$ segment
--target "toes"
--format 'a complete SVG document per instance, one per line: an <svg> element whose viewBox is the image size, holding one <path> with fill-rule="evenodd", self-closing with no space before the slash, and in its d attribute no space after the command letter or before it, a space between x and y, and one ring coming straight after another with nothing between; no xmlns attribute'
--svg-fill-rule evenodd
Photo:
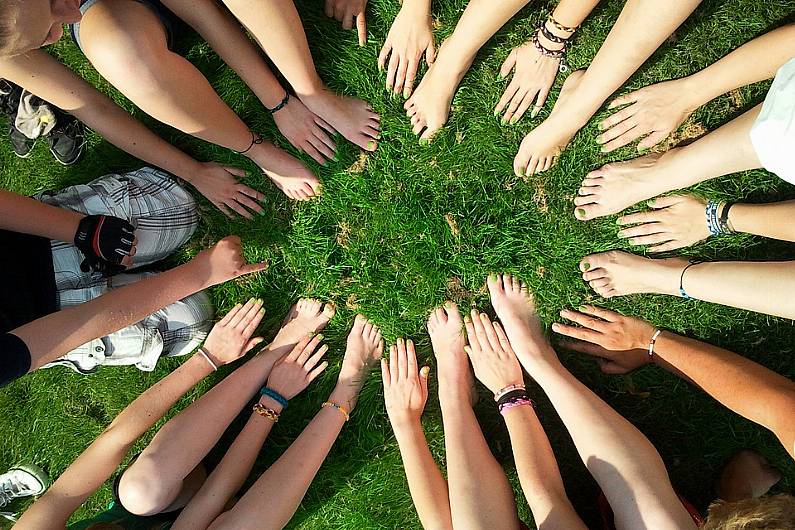
<svg viewBox="0 0 795 530"><path fill-rule="evenodd" d="M335 316L336 312L336 307L334 303L332 302L326 302L328 303L324 304L322 314L328 318L329 320Z"/></svg>
<svg viewBox="0 0 795 530"><path fill-rule="evenodd" d="M458 306L455 302L449 300L444 303L444 308L448 322L460 327L462 321L460 312Z"/></svg>
<svg viewBox="0 0 795 530"><path fill-rule="evenodd" d="M519 293L521 290L521 283L518 278L511 276L512 284L512 289L515 293Z"/></svg>
<svg viewBox="0 0 795 530"><path fill-rule="evenodd" d="M437 307L434 312L437 319L440 324L446 324L448 320L446 311L441 307Z"/></svg>
<svg viewBox="0 0 795 530"><path fill-rule="evenodd" d="M606 215L606 214L600 204L595 203L578 206L575 210L575 217L581 220L586 221L590 220Z"/></svg>
<svg viewBox="0 0 795 530"><path fill-rule="evenodd" d="M354 324L352 330L352 332L357 331L355 332L360 332L367 322L367 320L365 316L361 314L357 314L355 318Z"/></svg>
<svg viewBox="0 0 795 530"><path fill-rule="evenodd" d="M500 294L503 289L502 279L500 275L496 274L490 274L487 279L487 285L491 296L493 297L496 295Z"/></svg>

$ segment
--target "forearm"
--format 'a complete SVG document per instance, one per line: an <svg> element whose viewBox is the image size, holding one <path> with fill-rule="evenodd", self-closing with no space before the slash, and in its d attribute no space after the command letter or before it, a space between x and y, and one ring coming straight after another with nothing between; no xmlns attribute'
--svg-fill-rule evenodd
<svg viewBox="0 0 795 530"><path fill-rule="evenodd" d="M534 520L539 528L585 528L573 508L566 494L556 459L546 435L532 407L520 406L507 410L503 415L509 434L522 489L533 514Z"/></svg>
<svg viewBox="0 0 795 530"><path fill-rule="evenodd" d="M249 490L237 503L233 509L219 517L211 527L213 530L224 529L246 529L255 527L264 530L281 529L289 522L299 505L316 474L338 436L344 424L344 416L331 408L325 408L320 410L305 429L278 460L266 470Z"/></svg>
<svg viewBox="0 0 795 530"><path fill-rule="evenodd" d="M259 353L236 370L163 426L142 454L156 463L156 467L165 475L175 477L185 477L192 471L217 442L237 415L257 392L267 378L276 360L265 353Z"/></svg>
<svg viewBox="0 0 795 530"><path fill-rule="evenodd" d="M795 260L781 262L704 262L689 267L683 276L682 285L688 295L697 299L748 310L791 319L795 318L795 300L789 295L795 291Z"/></svg>
<svg viewBox="0 0 795 530"><path fill-rule="evenodd" d="M738 414L767 428L774 432L790 454L795 458L795 419L792 414L795 409L795 383L763 366L741 356L714 346L664 331L656 341L655 350L657 356L674 366L711 396Z"/></svg>
<svg viewBox="0 0 795 530"><path fill-rule="evenodd" d="M795 25L788 25L777 29L750 41L705 69L685 78L688 87L686 92L696 97L697 107L718 96L737 88L772 78L780 67L792 58L795 47Z"/></svg>
<svg viewBox="0 0 795 530"><path fill-rule="evenodd" d="M601 0L561 0L552 13L553 18L559 23L564 26L571 27L576 27L582 24L582 23L599 3Z"/></svg>
<svg viewBox="0 0 795 530"><path fill-rule="evenodd" d="M200 490L183 510L173 526L174 530L189 530L206 529L220 515L230 499L237 493L250 473L266 439L275 423L256 413L252 413L248 421L220 462L207 479Z"/></svg>
<svg viewBox="0 0 795 530"><path fill-rule="evenodd" d="M102 296L79 305L70 307L38 319L13 330L12 333L24 341L31 354L31 369L35 369L96 338L105 336L141 320L150 314L209 286L194 260L171 270L120 288L111 290Z"/></svg>
<svg viewBox="0 0 795 530"><path fill-rule="evenodd" d="M792 221L795 210L795 200L766 204L736 204L729 210L729 221L732 227L737 231L785 241L795 242L795 226Z"/></svg>
<svg viewBox="0 0 795 530"><path fill-rule="evenodd" d="M42 497L27 510L14 528L37 530L53 528L63 528L73 512L113 474L131 447L144 434L185 394L212 371L204 360L193 356L175 370L144 392L122 411L105 431L75 460Z"/></svg>
<svg viewBox="0 0 795 530"><path fill-rule="evenodd" d="M572 375L556 360L536 366L527 366L531 375L543 388L568 430L582 460L602 489L615 512L619 528L694 528L692 521L675 494L660 455L643 434Z"/></svg>
<svg viewBox="0 0 795 530"><path fill-rule="evenodd" d="M472 0L467 6L453 33L444 43L435 64L441 62L444 67L459 70L468 67L478 50L509 20L523 7L527 4L530 0L505 0L498 2L490 0Z"/></svg>
<svg viewBox="0 0 795 530"><path fill-rule="evenodd" d="M420 420L398 424L393 423L393 427L400 451L412 499L422 525L425 530L452 530L452 521L450 509L448 486L430 452Z"/></svg>
<svg viewBox="0 0 795 530"><path fill-rule="evenodd" d="M60 208L42 203L34 199L8 191L0 190L0 228L10 231L34 235L69 243L73 242L74 238L83 215L64 208Z"/></svg>

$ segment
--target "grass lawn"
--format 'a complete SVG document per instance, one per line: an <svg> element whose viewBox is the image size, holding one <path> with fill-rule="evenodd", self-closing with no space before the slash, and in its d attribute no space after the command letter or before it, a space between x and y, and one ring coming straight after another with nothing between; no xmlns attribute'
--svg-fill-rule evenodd
<svg viewBox="0 0 795 530"><path fill-rule="evenodd" d="M176 264L227 234L241 235L249 259L270 261L266 272L212 289L219 315L250 295L264 298L268 314L261 333L271 338L287 309L301 295L334 301L340 310L327 329L331 366L290 409L269 438L253 476L274 460L300 431L332 389L353 315L359 310L380 325L389 342L402 335L416 340L422 358L434 363L424 322L429 309L450 297L463 305L489 309L484 280L490 271L510 271L523 277L534 289L543 323L548 327L561 309L589 301L739 352L789 377L795 377L792 322L700 302L645 295L601 301L580 278L576 264L587 253L628 246L617 238L615 217L584 223L573 219L572 199L584 174L607 162L635 157L633 146L605 156L594 141L601 112L573 140L555 169L526 181L512 175L511 163L522 137L547 116L564 76L559 77L545 109L534 121L527 116L516 126L501 126L491 113L505 85L496 72L512 47L526 40L552 1L535 2L504 27L479 54L454 100L450 121L430 146L419 146L402 109L403 100L386 94L376 57L399 6L395 0L371 0L368 8L369 42L359 49L354 31L345 32L322 14L322 2L303 0L299 6L320 74L333 89L369 100L382 117L383 137L378 152L366 156L340 138L339 160L323 168L304 157L325 183L323 199L292 205L247 159L152 122L101 79L70 41L63 39L52 51L170 141L196 156L247 168L246 183L266 192L265 213L252 222L229 221L202 199L203 222L191 244L173 258ZM702 509L713 499L712 483L723 462L740 448L751 448L765 455L786 474L777 491L794 491L795 465L772 434L725 409L699 390L656 368L645 368L623 378L602 375L591 360L561 351L566 366L649 436L665 459L675 487ZM57 477L131 400L182 362L164 359L152 374L132 368L107 368L88 378L60 369L34 373L0 391L0 472L14 464L35 462ZM365 386L360 404L289 527L305 529L419 529L381 395L380 376L374 374ZM794 0L707 0L621 90L625 91L701 70L743 43L793 18ZM109 172L131 169L142 165L92 133L84 160L68 169L54 163L42 142L27 161L15 158L6 138L2 139L0 186L28 194L90 180ZM184 30L176 48L200 68L220 94L253 129L287 147L258 100L198 37ZM556 414L539 390L539 408L575 507L594 526L596 489ZM709 197L760 202L795 197L795 189L763 170L713 180L695 190ZM699 244L684 253L706 260L792 258L792 245L747 236L731 236ZM571 68L586 68L607 35L624 2L607 0L585 22L568 57ZM764 99L767 82L719 98L693 113L687 128L712 130ZM516 477L506 431L488 399L478 406L484 432L515 486L522 518L532 521ZM466 0L434 1L438 41L452 33ZM444 463L443 437L437 398L431 398L424 418L428 440L439 463ZM98 512L112 499L108 483L75 515L75 521ZM177 413L222 377L229 369L199 385L171 411ZM140 451L155 432L154 428L134 449Z"/></svg>

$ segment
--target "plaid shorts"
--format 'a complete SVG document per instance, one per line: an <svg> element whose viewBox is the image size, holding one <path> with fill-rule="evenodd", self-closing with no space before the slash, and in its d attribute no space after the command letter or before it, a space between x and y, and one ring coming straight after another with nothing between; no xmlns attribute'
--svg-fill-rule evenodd
<svg viewBox="0 0 795 530"><path fill-rule="evenodd" d="M191 237L199 222L194 198L163 171L146 167L122 175L110 174L83 185L76 185L57 192L45 192L34 197L42 202L86 214L105 214L125 219L136 227L137 243L133 266L138 267L156 262L168 256ZM161 355L174 356L187 354L200 345L209 330L213 313L210 301L205 292L199 292L162 309L139 322L105 337L94 340L67 354L58 365L65 361L77 364L82 371L92 371L101 365L135 365L142 370L152 371ZM81 271L82 254L73 244L52 240L52 253L59 309L74 306L95 298L111 290L140 280L156 273L148 272L130 272L107 278L95 273Z"/></svg>

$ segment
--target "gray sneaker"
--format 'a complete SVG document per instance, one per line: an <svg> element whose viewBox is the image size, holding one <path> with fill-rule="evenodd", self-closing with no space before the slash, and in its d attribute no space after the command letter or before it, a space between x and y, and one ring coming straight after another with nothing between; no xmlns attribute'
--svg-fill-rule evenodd
<svg viewBox="0 0 795 530"><path fill-rule="evenodd" d="M49 479L46 473L40 467L33 465L15 466L0 476L0 509L7 507L13 500L18 498L39 495L45 491L49 483ZM16 514L9 512L4 512L0 511L0 516L12 521L16 521Z"/></svg>

